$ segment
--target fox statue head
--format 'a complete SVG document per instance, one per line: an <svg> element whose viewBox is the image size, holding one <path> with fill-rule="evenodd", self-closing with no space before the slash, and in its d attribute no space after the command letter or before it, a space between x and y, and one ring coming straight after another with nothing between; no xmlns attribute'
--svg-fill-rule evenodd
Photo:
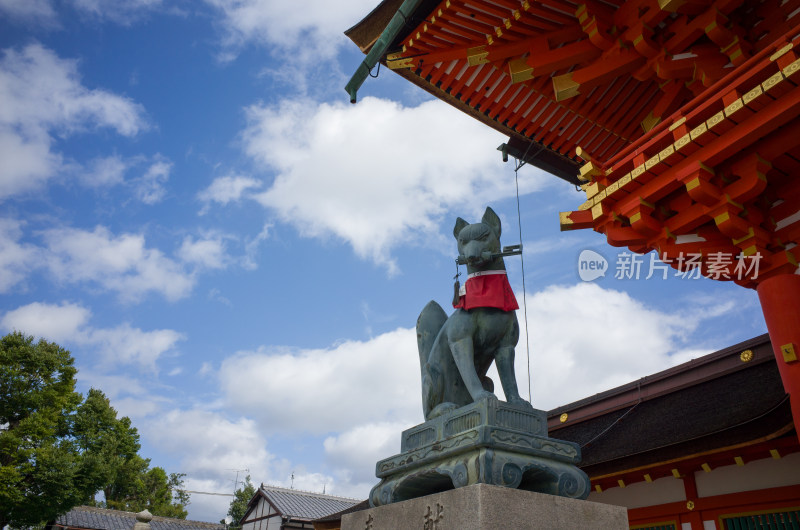
<svg viewBox="0 0 800 530"><path fill-rule="evenodd" d="M500 255L501 249L500 241L501 229L501 222L498 216L491 208L487 207L480 223L469 224L460 217L456 220L453 234L457 241L459 254L459 263L465 263L469 270L498 269L504 268L504 262Z"/></svg>

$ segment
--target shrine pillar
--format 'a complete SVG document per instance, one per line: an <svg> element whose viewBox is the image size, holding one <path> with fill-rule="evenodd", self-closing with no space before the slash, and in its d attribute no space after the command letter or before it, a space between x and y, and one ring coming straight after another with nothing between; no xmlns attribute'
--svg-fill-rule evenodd
<svg viewBox="0 0 800 530"><path fill-rule="evenodd" d="M800 425L800 359L800 310L800 276L793 274L779 274L761 281L758 285L757 290L785 391L789 394L795 426Z"/></svg>

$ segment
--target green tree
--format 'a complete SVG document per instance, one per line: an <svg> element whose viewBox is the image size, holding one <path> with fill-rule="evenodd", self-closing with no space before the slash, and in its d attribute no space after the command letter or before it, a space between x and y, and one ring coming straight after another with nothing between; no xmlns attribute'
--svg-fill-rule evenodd
<svg viewBox="0 0 800 530"><path fill-rule="evenodd" d="M74 390L76 369L70 353L56 344L44 340L34 343L33 337L15 332L0 338L0 529L9 523L15 526L29 526L50 519L91 498L101 485L100 474L93 459L83 459L79 443L71 436L72 416L81 401L81 395Z"/></svg>
<svg viewBox="0 0 800 530"><path fill-rule="evenodd" d="M183 478L186 474L176 473L168 474L160 467L149 468L149 459L140 458L131 462L130 466L126 468L126 472L118 475L115 483L107 489L105 505L109 508L137 512L146 509L153 515L185 519L188 513L185 508L189 503L189 494L183 489Z"/></svg>
<svg viewBox="0 0 800 530"><path fill-rule="evenodd" d="M235 491L233 500L231 502L227 515L231 517L231 523L228 529L241 529L240 521L245 515L250 501L256 493L256 489L251 482L250 475L247 475L242 487ZM221 520L220 523L225 523L225 520Z"/></svg>
<svg viewBox="0 0 800 530"><path fill-rule="evenodd" d="M31 526L51 520L79 504L95 504L94 495L102 489L108 507L140 511L145 508L155 515L185 518L189 497L183 489L183 474L168 474L159 467L150 468L150 461L141 457L138 431L127 417L119 418L105 395L100 390L90 389L85 399L74 390L76 371L73 358L67 350L44 340L34 343L33 337L15 332L0 338L0 529L9 524L16 527Z"/></svg>

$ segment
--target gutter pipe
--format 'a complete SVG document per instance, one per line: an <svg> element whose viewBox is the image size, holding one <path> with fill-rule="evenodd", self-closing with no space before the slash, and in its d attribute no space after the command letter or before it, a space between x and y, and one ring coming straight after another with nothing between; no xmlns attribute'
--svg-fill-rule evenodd
<svg viewBox="0 0 800 530"><path fill-rule="evenodd" d="M345 89L350 96L350 102L355 104L357 100L357 92L375 65L386 52L388 48L396 37L418 5L421 0L405 0L398 9L369 52L347 84Z"/></svg>

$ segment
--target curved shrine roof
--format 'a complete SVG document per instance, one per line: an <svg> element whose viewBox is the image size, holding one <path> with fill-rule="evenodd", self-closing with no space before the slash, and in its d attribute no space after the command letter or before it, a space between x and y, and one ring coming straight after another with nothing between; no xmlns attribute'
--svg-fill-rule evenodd
<svg viewBox="0 0 800 530"><path fill-rule="evenodd" d="M380 61L416 85L510 137L515 156L540 166L575 183L579 165L591 158L607 160L638 139L687 102L695 98L761 50L781 39L800 23L800 0L615 0L576 2L564 0L421 0ZM366 54L403 2L385 0L360 22L345 32ZM579 158L576 150L579 146L586 155Z"/></svg>

